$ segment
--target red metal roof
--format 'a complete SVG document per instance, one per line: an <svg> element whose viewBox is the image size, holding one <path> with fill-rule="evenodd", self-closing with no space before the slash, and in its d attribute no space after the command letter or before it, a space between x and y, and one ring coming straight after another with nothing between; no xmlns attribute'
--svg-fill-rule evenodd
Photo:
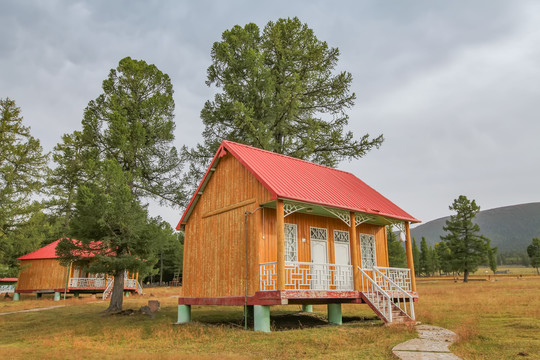
<svg viewBox="0 0 540 360"><path fill-rule="evenodd" d="M229 141L224 140L217 152L209 168L178 225L177 230L183 222L187 221L186 217L195 199L206 179L218 156L223 156L223 150L228 151L254 175L266 188L273 195L273 199L280 198L315 204L352 211L389 217L395 219L413 222L420 222L418 220L400 208L354 175L350 173L287 156Z"/></svg>
<svg viewBox="0 0 540 360"><path fill-rule="evenodd" d="M20 260L48 259L54 259L59 257L56 254L56 248L58 244L62 239L59 239L39 249L18 258ZM95 257L94 253L87 253L83 252L78 256L85 257ZM96 246L100 246L101 242L95 242ZM72 239L73 242L78 240Z"/></svg>
<svg viewBox="0 0 540 360"><path fill-rule="evenodd" d="M18 278L0 278L0 282L17 282L18 280Z"/></svg>

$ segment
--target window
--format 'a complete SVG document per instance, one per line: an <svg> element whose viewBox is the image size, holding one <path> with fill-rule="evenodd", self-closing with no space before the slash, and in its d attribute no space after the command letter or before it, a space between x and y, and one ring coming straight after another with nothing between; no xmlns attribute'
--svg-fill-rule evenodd
<svg viewBox="0 0 540 360"><path fill-rule="evenodd" d="M347 231L334 230L334 240L335 242L344 243L349 243L349 232Z"/></svg>
<svg viewBox="0 0 540 360"><path fill-rule="evenodd" d="M375 236L374 235L360 234L361 250L361 260L362 268L365 269L371 270L376 264Z"/></svg>
<svg viewBox="0 0 540 360"><path fill-rule="evenodd" d="M327 229L324 228L310 227L310 239L313 240L327 241Z"/></svg>
<svg viewBox="0 0 540 360"><path fill-rule="evenodd" d="M285 223L285 261L297 261L297 224L291 224Z"/></svg>

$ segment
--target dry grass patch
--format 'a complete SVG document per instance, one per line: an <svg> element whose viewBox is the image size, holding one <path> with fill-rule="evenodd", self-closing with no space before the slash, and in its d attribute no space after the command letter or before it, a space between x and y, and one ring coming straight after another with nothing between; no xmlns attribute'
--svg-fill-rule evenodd
<svg viewBox="0 0 540 360"><path fill-rule="evenodd" d="M420 301L417 307L418 321L448 328L458 334L458 342L452 347L456 354L466 359L540 359L540 277L523 277L522 279L514 278L502 278L497 281L478 281L469 283L445 281L419 281L418 286Z"/></svg>
<svg viewBox="0 0 540 360"><path fill-rule="evenodd" d="M134 296L125 299L125 308L137 309L151 299L159 299L163 307L154 320L140 314L129 316L102 316L101 312L106 308L107 302L82 303L76 299L72 301L72 306L39 312L15 314L0 317L0 349L7 358L46 358L57 359L67 357L95 359L123 359L127 357L134 359L322 359L330 358L339 359L392 359L391 347L415 336L414 330L404 327L385 327L365 305L347 305L343 307L344 325L340 327L326 325L326 306L314 306L314 317L299 315L300 306L272 306L272 327L277 331L267 334L243 330L242 307L196 306L192 308L193 323L182 325L171 325L177 319L177 302L178 288L162 289L146 289L147 296ZM25 302L43 303L43 300L29 300Z"/></svg>

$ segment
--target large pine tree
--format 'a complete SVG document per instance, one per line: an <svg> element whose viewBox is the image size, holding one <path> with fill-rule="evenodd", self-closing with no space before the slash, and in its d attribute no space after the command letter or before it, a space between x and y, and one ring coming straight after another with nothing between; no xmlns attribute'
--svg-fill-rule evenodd
<svg viewBox="0 0 540 360"><path fill-rule="evenodd" d="M39 140L32 136L29 127L23 125L23 120L20 109L12 99L0 99L0 273L7 275L13 275L17 272L16 263L17 257L35 249L43 238L44 229L41 225L45 223L43 214L39 213L42 206L36 200L41 190L47 169L48 154L44 153ZM42 233L38 231L41 227Z"/></svg>
<svg viewBox="0 0 540 360"><path fill-rule="evenodd" d="M128 57L121 60L117 68L110 71L109 76L103 83L103 93L87 105L82 122L82 131L63 137L64 142L56 147L55 158L59 165L52 182L57 202L65 205L57 208L59 213L67 217L70 228L67 234L81 240L75 243L66 239L60 243L58 252L66 261L73 260L73 244L86 251L92 251L93 243L97 241L105 247L96 250L96 260L92 268L116 276L108 312L114 312L122 309L123 270L138 271L154 264L147 261L158 237L156 231L163 230L158 220L149 219L145 205L150 198L172 205L180 205L184 198L180 182L181 162L172 144L174 127L173 114L174 106L172 85L168 76L152 65ZM106 256L102 256L104 248L112 250Z"/></svg>
<svg viewBox="0 0 540 360"><path fill-rule="evenodd" d="M267 23L262 31L253 22L242 27L237 25L222 33L222 40L214 43L211 51L212 63L207 71L207 86L215 85L220 90L213 99L206 102L201 112L201 117L205 126L203 134L204 142L193 149L184 148L184 154L191 163L191 181L196 181L224 138L267 150L331 166L337 165L340 160L360 158L373 148L381 145L383 136L372 138L367 134L357 138L346 128L349 118L346 112L354 105L355 94L350 91L352 77L349 72L336 72L339 55L339 50L318 39L310 28L295 17Z"/></svg>
<svg viewBox="0 0 540 360"><path fill-rule="evenodd" d="M480 234L480 227L473 221L480 208L473 199L471 202L466 196L460 195L448 209L455 211L456 215L451 215L442 229L448 233L440 239L446 241L451 252L453 267L459 271L464 272L464 282L468 282L469 273L476 271L479 265L486 262L488 253L489 240Z"/></svg>

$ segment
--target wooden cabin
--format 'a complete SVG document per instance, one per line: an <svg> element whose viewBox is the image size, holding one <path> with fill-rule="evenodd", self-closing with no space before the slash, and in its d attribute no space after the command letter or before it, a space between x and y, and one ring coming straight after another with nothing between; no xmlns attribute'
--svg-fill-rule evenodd
<svg viewBox="0 0 540 360"><path fill-rule="evenodd" d="M81 293L90 293L92 294L103 293L102 299L106 299L112 292L113 278L104 274L87 273L88 266L92 260L93 254L82 256L83 260L71 263L69 266L62 266L56 254L56 248L60 240L58 240L19 258L20 262L20 271L17 285L15 290L14 301L20 298L20 293L35 293L38 298L45 293L54 293L54 299L59 301L62 293L69 293L73 294L77 297ZM142 293L142 289L138 282L138 273L127 273L125 279L124 286L125 292L133 292Z"/></svg>
<svg viewBox="0 0 540 360"><path fill-rule="evenodd" d="M253 312L255 330L270 331L270 305L301 304L306 311L314 304L328 304L329 319L331 323L341 324L341 303L366 303L386 322L412 322L414 318L414 302L417 298L409 225L419 221L350 173L229 141L223 141L176 228L185 231L183 270L183 297L179 298L178 323L188 322L191 318L191 305L245 305L249 312ZM390 225L399 230L406 245L408 269L389 268L386 229Z"/></svg>

